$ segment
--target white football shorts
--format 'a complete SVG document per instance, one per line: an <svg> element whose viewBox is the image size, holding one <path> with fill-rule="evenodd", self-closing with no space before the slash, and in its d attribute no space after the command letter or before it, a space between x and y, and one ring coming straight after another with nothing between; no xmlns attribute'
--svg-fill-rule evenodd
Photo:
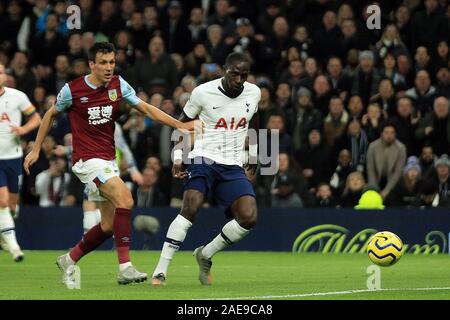
<svg viewBox="0 0 450 320"><path fill-rule="evenodd" d="M86 161L80 160L72 166L72 170L75 175L79 178L81 182L85 184L85 193L90 201L106 201L107 199L100 195L100 191L98 187L113 177L119 176L119 169L117 165L115 160L106 160L97 158L93 158Z"/></svg>

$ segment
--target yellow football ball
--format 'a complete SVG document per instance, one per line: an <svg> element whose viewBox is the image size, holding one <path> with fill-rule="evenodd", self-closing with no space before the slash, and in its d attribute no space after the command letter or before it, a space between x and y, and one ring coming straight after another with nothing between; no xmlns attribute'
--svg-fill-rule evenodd
<svg viewBox="0 0 450 320"><path fill-rule="evenodd" d="M396 234L386 231L375 233L370 239L367 248L367 252L369 257L372 262L378 265L383 266L390 266L394 264L400 260L402 253L403 244L400 238Z"/></svg>

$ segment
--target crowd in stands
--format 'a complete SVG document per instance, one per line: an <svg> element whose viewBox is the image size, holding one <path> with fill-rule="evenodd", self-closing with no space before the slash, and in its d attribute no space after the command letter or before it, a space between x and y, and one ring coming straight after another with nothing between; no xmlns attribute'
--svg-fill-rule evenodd
<svg viewBox="0 0 450 320"><path fill-rule="evenodd" d="M274 176L252 177L259 206L286 207L354 207L367 187L378 189L387 207L448 207L450 202L450 119L449 110L450 88L450 2L445 0L380 0L376 2L361 0L212 0L208 1L130 0L117 1L11 0L0 2L0 62L7 67L8 86L24 91L42 115L54 102L59 91L66 82L88 73L87 52L96 41L112 41L117 49L116 72L131 84L141 98L177 118L195 86L221 76L226 56L232 52L245 52L253 63L248 81L259 85L262 94L259 109L261 128L280 130L279 172ZM171 178L170 139L172 130L132 112L124 105L123 114L118 120L142 177L137 184L130 176L129 165L122 156L120 165L122 177L134 192L136 206L181 206L182 182ZM33 167L31 176L23 176L21 203L25 205L56 206L81 205L84 188L70 171L70 159L62 150L71 146L70 124L66 114L60 114L44 143L40 159ZM71 31L67 26L67 7L73 3L81 8L81 29ZM382 29L369 29L366 22L371 17L365 8L374 3L380 6ZM31 149L36 131L23 139L25 154Z"/></svg>

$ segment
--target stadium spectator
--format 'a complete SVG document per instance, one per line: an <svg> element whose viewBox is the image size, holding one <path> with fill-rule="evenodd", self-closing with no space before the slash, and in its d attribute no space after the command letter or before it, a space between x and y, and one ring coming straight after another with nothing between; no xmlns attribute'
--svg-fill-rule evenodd
<svg viewBox="0 0 450 320"><path fill-rule="evenodd" d="M437 157L434 153L433 147L431 145L427 144L422 147L420 156L419 161L419 162L421 169L422 175L425 177L429 176L429 173L432 168L434 168L434 164Z"/></svg>
<svg viewBox="0 0 450 320"><path fill-rule="evenodd" d="M222 28L223 32L223 38L226 39L234 34L235 27L235 23L233 19L229 16L230 12L230 4L228 0L216 0L214 6L215 4L215 10L214 14L208 17L206 22L208 26L214 25L218 25Z"/></svg>
<svg viewBox="0 0 450 320"><path fill-rule="evenodd" d="M191 75L195 77L199 76L201 72L201 68L202 64L209 64L213 62L212 58L207 51L204 43L195 43L193 50L189 52L186 56L185 60L186 66L186 71Z"/></svg>
<svg viewBox="0 0 450 320"><path fill-rule="evenodd" d="M220 65L224 64L226 56L231 50L230 46L227 45L223 40L223 30L221 26L217 24L212 24L207 29L207 39L205 43L208 54L212 57L212 61Z"/></svg>
<svg viewBox="0 0 450 320"><path fill-rule="evenodd" d="M406 97L404 97L397 100L397 115L390 119L392 123L395 126L397 139L404 144L407 150L407 155L417 154L417 147L415 139L415 131L417 127L418 123L420 119L420 113L413 114L413 108L411 100Z"/></svg>
<svg viewBox="0 0 450 320"><path fill-rule="evenodd" d="M280 82L278 85L275 93L276 97L275 102L277 105L277 109L282 110L287 110L291 109L291 103L292 89L289 83L285 82Z"/></svg>
<svg viewBox="0 0 450 320"><path fill-rule="evenodd" d="M206 32L207 26L204 20L204 13L203 8L199 7L194 7L191 9L190 16L190 20L188 25L189 33L190 31L191 41L194 43L203 43L206 39Z"/></svg>
<svg viewBox="0 0 450 320"><path fill-rule="evenodd" d="M416 73L415 82L415 86L406 91L405 94L408 97L413 100L413 102L415 109L423 114L429 113L432 109L433 102L436 96L436 87L432 86L429 74L426 70L421 70Z"/></svg>
<svg viewBox="0 0 450 320"><path fill-rule="evenodd" d="M294 108L287 110L287 122L288 130L292 135L295 152L299 151L307 142L308 138L308 133L313 129L321 129L323 125L322 122L322 116L320 112L314 108L311 102L311 92L306 88L302 87L297 91L295 107Z"/></svg>
<svg viewBox="0 0 450 320"><path fill-rule="evenodd" d="M447 153L450 148L450 127L449 104L449 100L444 97L438 97L434 102L433 112L427 115L420 120L417 130L415 132L416 139L422 143L429 142L432 146L435 153L439 156L444 153Z"/></svg>
<svg viewBox="0 0 450 320"><path fill-rule="evenodd" d="M158 152L159 146L159 142L158 137L155 133L152 127L147 126L144 120L143 116L137 113L133 113L130 117L128 121L124 124L122 128L124 133L124 136L134 155L139 169L143 168L145 160L146 160L149 154L154 154Z"/></svg>
<svg viewBox="0 0 450 320"><path fill-rule="evenodd" d="M315 45L313 41L310 37L308 31L308 30L305 25L301 25L297 26L293 35L292 43L297 49L301 60L303 61L307 59L307 58L315 55Z"/></svg>
<svg viewBox="0 0 450 320"><path fill-rule="evenodd" d="M349 76L343 72L342 62L340 58L334 56L329 58L327 65L327 76L332 89L334 95L338 95L342 101L347 101L348 96L350 91L350 86L351 80Z"/></svg>
<svg viewBox="0 0 450 320"><path fill-rule="evenodd" d="M143 184L137 187L135 194L136 207L147 208L165 206L168 204L165 195L160 191L157 183L158 181L158 174L154 169L150 168L143 169Z"/></svg>
<svg viewBox="0 0 450 320"><path fill-rule="evenodd" d="M381 127L382 123L385 119L381 111L381 107L377 104L370 104L367 108L367 113L362 116L361 122L364 129L367 135L369 142L372 142L379 138L381 131Z"/></svg>
<svg viewBox="0 0 450 320"><path fill-rule="evenodd" d="M293 89L295 90L299 87L305 87L309 89L312 89L314 84L314 80L319 76L320 72L317 60L313 57L307 57L305 61L305 70L303 78L299 81L298 80L297 87Z"/></svg>
<svg viewBox="0 0 450 320"><path fill-rule="evenodd" d="M169 92L175 88L177 80L177 72L175 64L170 57L170 56L165 53L164 43L162 38L158 36L154 36L150 41L148 47L148 54L137 60L134 65L134 69L137 85L142 88L148 93L155 82L151 83L156 79L163 79L167 84Z"/></svg>
<svg viewBox="0 0 450 320"><path fill-rule="evenodd" d="M121 16L119 12L117 4L111 0L102 0L99 7L99 11L100 15L97 21L93 30L106 36L108 39L112 41L116 33L120 30L125 29L125 20Z"/></svg>
<svg viewBox="0 0 450 320"><path fill-rule="evenodd" d="M38 33L33 36L30 47L32 65L53 66L56 58L57 54L67 51L67 44L66 40L61 33L58 32L58 16L55 14L48 14L45 21L45 29L42 33Z"/></svg>
<svg viewBox="0 0 450 320"><path fill-rule="evenodd" d="M366 185L366 182L362 173L357 171L350 173L347 177L344 190L340 199L340 207L347 208L352 208L356 206L363 193L363 191Z"/></svg>
<svg viewBox="0 0 450 320"><path fill-rule="evenodd" d="M386 57L387 54L392 54L393 56L397 56L400 54L407 54L408 50L404 44L402 40L399 32L394 24L388 24L384 29L381 39L377 42L375 46L377 50L379 59L382 60Z"/></svg>
<svg viewBox="0 0 450 320"><path fill-rule="evenodd" d="M333 156L332 161L337 158L340 151L343 150L350 150L351 154L351 161L350 165L356 170L361 172L365 172L367 152L368 146L369 144L367 136L363 128L362 130L360 121L354 119L348 123L345 129L345 133L336 141L333 152Z"/></svg>
<svg viewBox="0 0 450 320"><path fill-rule="evenodd" d="M368 149L367 158L367 168L368 184L379 189L383 199L386 199L401 177L406 159L406 148L401 142L396 139L396 134L395 127L391 124L387 123L384 127L381 134L381 137L370 144Z"/></svg>
<svg viewBox="0 0 450 320"><path fill-rule="evenodd" d="M324 118L324 140L328 147L333 148L338 140L345 134L345 130L349 121L349 117L348 113L344 108L343 102L339 97L335 96L330 99L329 106L329 111L328 115Z"/></svg>
<svg viewBox="0 0 450 320"><path fill-rule="evenodd" d="M450 99L450 74L449 67L441 67L438 71L436 77L438 82L437 85L437 96L444 96L448 99Z"/></svg>
<svg viewBox="0 0 450 320"><path fill-rule="evenodd" d="M304 205L301 196L306 190L306 184L303 178L298 175L292 167L292 160L287 153L280 153L278 157L278 172L274 177L270 188L271 198L271 207L303 207Z"/></svg>
<svg viewBox="0 0 450 320"><path fill-rule="evenodd" d="M285 125L286 120L282 113L278 113L274 112L275 113L270 114L266 127L270 133L271 130L279 130L279 152L285 152L291 155L293 154L293 150L292 139L290 135L286 132ZM268 154L273 154L270 139L268 139Z"/></svg>
<svg viewBox="0 0 450 320"><path fill-rule="evenodd" d="M13 87L27 94L27 96L32 96L34 88L37 84L32 72L29 67L29 62L28 55L24 52L20 51L16 51L12 60L11 59L10 67L7 71L10 75L14 77L15 81L15 86L7 86Z"/></svg>
<svg viewBox="0 0 450 320"><path fill-rule="evenodd" d="M378 90L378 86L381 79L379 72L374 65L374 57L373 52L366 50L359 53L359 60L360 64L355 71L351 92L352 95L358 95L362 97L363 103L367 105L371 97L375 95Z"/></svg>
<svg viewBox="0 0 450 320"><path fill-rule="evenodd" d="M348 110L350 118L351 119L356 119L361 121L364 114L365 113L364 108L361 97L357 95L355 95L350 97L348 104Z"/></svg>
<svg viewBox="0 0 450 320"><path fill-rule="evenodd" d="M390 53L387 53L383 59L383 66L381 72L381 76L387 79L389 79L394 87L395 91L398 93L403 91L407 89L406 81L403 75L399 73L396 69L396 60L394 56Z"/></svg>
<svg viewBox="0 0 450 320"><path fill-rule="evenodd" d="M336 168L332 174L330 179L329 184L332 189L334 195L338 197L342 195L346 182L348 175L356 169L351 165L352 155L350 151L346 149L344 149L339 152L337 164Z"/></svg>
<svg viewBox="0 0 450 320"><path fill-rule="evenodd" d="M439 196L443 199L450 200L450 160L447 154L443 154L440 158L436 160L434 165L435 169L435 175L436 175L435 179L437 183L439 192Z"/></svg>
<svg viewBox="0 0 450 320"><path fill-rule="evenodd" d="M324 13L322 20L322 26L316 30L313 36L314 41L317 48L317 58L322 62L326 61L332 54L342 58L343 55L342 40L342 33L340 28L337 24L337 17L335 12L330 10Z"/></svg>
<svg viewBox="0 0 450 320"><path fill-rule="evenodd" d="M322 136L319 130L313 128L308 135L308 143L303 146L296 154L296 159L302 170L303 177L307 180L309 189L314 191L318 184L321 182L327 181L329 178L330 167L331 165L329 160L330 150L327 145L323 141Z"/></svg>
<svg viewBox="0 0 450 320"><path fill-rule="evenodd" d="M450 202L445 198L440 197L438 187L434 181L428 180L429 181L424 181L419 194L414 203L414 207L417 207L421 209L440 208L450 208Z"/></svg>
<svg viewBox="0 0 450 320"><path fill-rule="evenodd" d="M319 75L314 79L313 88L313 104L315 108L321 112L322 116L325 116L329 111L329 106L330 100L332 96L332 92L330 84L327 78L323 75Z"/></svg>
<svg viewBox="0 0 450 320"><path fill-rule="evenodd" d="M314 207L319 208L333 208L336 206L336 202L333 195L330 185L326 183L320 183L317 188L317 191L315 197L315 202Z"/></svg>
<svg viewBox="0 0 450 320"><path fill-rule="evenodd" d="M370 102L380 105L383 114L385 118L392 117L396 115L396 106L395 91L392 83L390 79L384 79L380 81L377 94L370 98Z"/></svg>
<svg viewBox="0 0 450 320"><path fill-rule="evenodd" d="M61 157L57 158L53 157L49 159L49 167L47 170L43 171L36 176L35 185L36 194L39 196L39 206L43 207L56 206L62 205L70 179L70 174L66 172L67 162L64 158Z"/></svg>
<svg viewBox="0 0 450 320"><path fill-rule="evenodd" d="M444 40L449 39L448 30L448 23L438 0L424 0L425 10L423 10L416 12L412 19L411 26L411 45L414 50L420 46L425 46L429 48L435 48L440 40Z"/></svg>
<svg viewBox="0 0 450 320"><path fill-rule="evenodd" d="M421 169L418 158L414 156L410 156L403 170L403 174L399 181L387 198L385 202L388 207L404 207L411 208L414 204L419 193L421 188Z"/></svg>
<svg viewBox="0 0 450 320"><path fill-rule="evenodd" d="M184 56L190 51L192 46L190 34L188 26L188 22L184 16L181 4L179 1L174 0L169 3L167 11L168 19L161 20L161 35L165 42L168 53L178 53Z"/></svg>

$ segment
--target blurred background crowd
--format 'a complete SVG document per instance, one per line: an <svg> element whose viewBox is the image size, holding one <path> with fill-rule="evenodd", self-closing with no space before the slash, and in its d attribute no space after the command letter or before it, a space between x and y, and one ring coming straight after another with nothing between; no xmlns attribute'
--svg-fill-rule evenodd
<svg viewBox="0 0 450 320"><path fill-rule="evenodd" d="M203 83L221 76L225 57L232 52L245 52L252 61L252 72L247 79L261 88L262 95L259 107L261 128L280 130L279 172L274 176L257 176L252 179L260 207L354 207L368 186L379 191L387 207L448 207L450 202L450 120L449 112L450 82L449 62L450 2L445 0L381 0L376 2L361 0L218 0L156 1L126 0L120 1L10 0L0 2L0 60L7 68L8 86L24 91L42 115L54 102L59 91L66 82L88 73L87 52L96 41L112 41L117 48L116 71L134 87L139 97L175 117L179 116L193 89ZM118 155L122 177L133 191L137 206L181 206L182 182L171 179L170 138L172 130L132 112L125 105L118 122L134 159ZM30 176L23 176L21 203L25 205L56 206L81 205L84 188L70 170L71 131L67 116L61 113L44 142L41 155ZM81 8L81 30L68 30L66 8L74 3ZM381 8L381 29L367 28L367 5L376 4ZM23 139L25 154L31 149L36 131ZM143 173L137 180L132 170Z"/></svg>

